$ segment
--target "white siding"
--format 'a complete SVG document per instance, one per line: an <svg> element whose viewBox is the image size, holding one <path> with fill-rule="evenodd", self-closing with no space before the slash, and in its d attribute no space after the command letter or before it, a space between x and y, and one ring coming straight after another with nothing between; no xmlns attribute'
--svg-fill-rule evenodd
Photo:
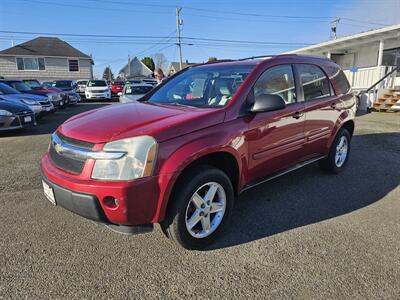
<svg viewBox="0 0 400 300"><path fill-rule="evenodd" d="M21 79L28 78L32 78L40 80L46 80L69 79L74 80L84 78L82 79L91 78L91 63L89 59L79 59L79 72L69 72L68 62L68 58L56 57L45 57L46 66L46 70L33 70L35 71L17 70L15 57L11 56L0 56L0 76L11 78L17 78ZM75 57L70 59L76 59Z"/></svg>

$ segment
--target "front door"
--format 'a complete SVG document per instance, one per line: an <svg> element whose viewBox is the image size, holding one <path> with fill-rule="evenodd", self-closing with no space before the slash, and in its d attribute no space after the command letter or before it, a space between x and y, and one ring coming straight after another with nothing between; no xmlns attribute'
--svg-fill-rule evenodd
<svg viewBox="0 0 400 300"><path fill-rule="evenodd" d="M249 172L247 178L248 182L253 182L286 168L296 163L302 156L302 148L304 144L304 123L305 119L304 110L304 104L297 102L294 75L292 64L274 66L268 69L262 74L255 84L253 88L254 97L260 94L273 94L281 96L287 105L285 109L269 112L260 112L247 117L248 126L248 130L245 135L248 144Z"/></svg>

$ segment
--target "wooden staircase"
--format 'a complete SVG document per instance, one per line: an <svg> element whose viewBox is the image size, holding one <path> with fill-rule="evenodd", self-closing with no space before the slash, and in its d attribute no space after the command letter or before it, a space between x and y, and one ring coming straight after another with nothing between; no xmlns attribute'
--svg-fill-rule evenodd
<svg viewBox="0 0 400 300"><path fill-rule="evenodd" d="M386 91L385 92L379 99L378 97L377 101L373 104L373 108L375 111L392 112L396 112L400 111L400 90L398 89L391 89Z"/></svg>

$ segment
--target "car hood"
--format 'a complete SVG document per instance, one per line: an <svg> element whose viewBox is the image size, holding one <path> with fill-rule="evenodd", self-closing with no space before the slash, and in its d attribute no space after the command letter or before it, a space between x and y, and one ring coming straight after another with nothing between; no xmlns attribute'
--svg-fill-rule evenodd
<svg viewBox="0 0 400 300"><path fill-rule="evenodd" d="M24 111L32 112L30 108L28 106L18 102L12 102L2 99L0 95L0 110L6 110L12 113L16 113Z"/></svg>
<svg viewBox="0 0 400 300"><path fill-rule="evenodd" d="M221 123L224 121L225 111L221 109L205 109L183 106L172 106L135 102L127 104L117 104L83 113L75 116L71 118L61 125L58 130L65 136L94 143L101 143L131 137L143 135L148 135L152 136L159 142L163 141Z"/></svg>
<svg viewBox="0 0 400 300"><path fill-rule="evenodd" d="M47 97L42 96L38 95L29 94L25 94L19 93L21 94L10 94L0 95L0 97L8 101L20 101L23 99L27 99L36 101L40 101L47 100Z"/></svg>
<svg viewBox="0 0 400 300"><path fill-rule="evenodd" d="M22 94L30 94L37 95L46 96L48 92L46 92L42 90L30 90L28 91L21 91Z"/></svg>

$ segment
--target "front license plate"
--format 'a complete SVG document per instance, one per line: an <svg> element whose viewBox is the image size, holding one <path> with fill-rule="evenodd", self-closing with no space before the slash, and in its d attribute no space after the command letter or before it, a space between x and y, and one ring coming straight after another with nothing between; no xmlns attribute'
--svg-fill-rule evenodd
<svg viewBox="0 0 400 300"><path fill-rule="evenodd" d="M48 107L46 109L47 112L51 111L51 109L52 108Z"/></svg>
<svg viewBox="0 0 400 300"><path fill-rule="evenodd" d="M42 181L43 189L44 189L44 193L47 199L54 205L56 205L56 202L53 189L49 186L46 182Z"/></svg>
<svg viewBox="0 0 400 300"><path fill-rule="evenodd" d="M26 116L28 117L24 117L24 121L25 123L29 122L33 121L32 120L31 116Z"/></svg>

